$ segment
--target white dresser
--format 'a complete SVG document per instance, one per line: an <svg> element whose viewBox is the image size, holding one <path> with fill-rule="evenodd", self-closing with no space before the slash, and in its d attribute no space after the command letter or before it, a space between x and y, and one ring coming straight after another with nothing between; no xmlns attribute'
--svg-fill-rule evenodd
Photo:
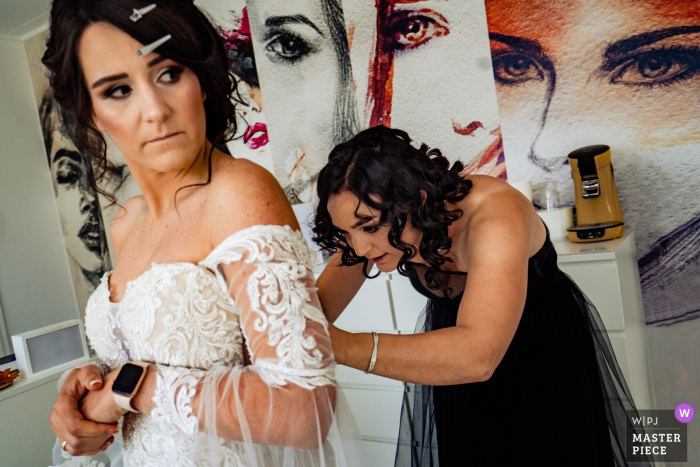
<svg viewBox="0 0 700 467"><path fill-rule="evenodd" d="M57 382L63 371L55 371L48 374L30 379L17 378L12 386L0 392L0 467L46 467L52 463L52 449L56 439L49 424L49 417L58 394Z"/></svg>
<svg viewBox="0 0 700 467"><path fill-rule="evenodd" d="M567 240L554 242L560 269L572 277L598 310L636 405L640 409L656 409L651 376L651 367L646 338L646 332L637 260L634 232L627 229L623 236L617 239L602 242L586 243L573 243Z"/></svg>
<svg viewBox="0 0 700 467"><path fill-rule="evenodd" d="M646 409L654 407L644 326L644 322L633 232L627 231L622 238L605 242L574 244L567 240L554 242L559 258L559 267L573 278L599 310L618 360L638 408ZM338 366L338 379L353 412L373 467L389 467L394 465L401 406L404 395L402 383L342 366ZM418 318L426 303L426 298L416 292L407 278L393 274L382 274L376 279L366 281L358 294L336 323L339 328L354 332L413 333Z"/></svg>

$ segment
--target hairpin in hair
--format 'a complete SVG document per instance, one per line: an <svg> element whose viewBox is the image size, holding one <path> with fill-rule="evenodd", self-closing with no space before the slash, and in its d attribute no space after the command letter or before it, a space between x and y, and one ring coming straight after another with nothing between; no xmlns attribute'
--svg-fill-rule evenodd
<svg viewBox="0 0 700 467"><path fill-rule="evenodd" d="M140 9L133 9L133 13L130 15L130 19L134 22L138 22L139 20L143 18L143 16L152 10L156 7L156 3L149 5Z"/></svg>
<svg viewBox="0 0 700 467"><path fill-rule="evenodd" d="M169 34L157 40L152 43L145 46L137 52L137 57L142 57L148 55L161 45L170 39L171 39L171 35Z"/></svg>

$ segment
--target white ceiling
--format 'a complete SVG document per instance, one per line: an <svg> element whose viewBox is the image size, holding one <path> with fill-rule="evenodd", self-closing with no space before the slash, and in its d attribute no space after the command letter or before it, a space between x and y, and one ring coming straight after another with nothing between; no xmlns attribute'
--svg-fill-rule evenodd
<svg viewBox="0 0 700 467"><path fill-rule="evenodd" d="M51 0L0 0L0 35L23 40L44 28L48 25L48 17L50 8Z"/></svg>

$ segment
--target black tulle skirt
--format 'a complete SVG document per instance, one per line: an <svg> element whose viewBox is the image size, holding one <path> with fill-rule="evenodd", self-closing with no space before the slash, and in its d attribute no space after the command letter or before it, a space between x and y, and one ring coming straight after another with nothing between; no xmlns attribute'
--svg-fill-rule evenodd
<svg viewBox="0 0 700 467"><path fill-rule="evenodd" d="M530 266L526 304L518 329L502 361L488 381L452 386L434 386L406 384L395 467L509 466L523 465L552 466L624 466L625 432L632 427L628 412L636 409L597 310L571 279L557 268L555 258L551 267L539 267L535 257ZM435 297L419 282L414 282L415 288L430 298L417 327L417 333L455 326L460 296L452 299ZM634 465L652 465L648 462Z"/></svg>

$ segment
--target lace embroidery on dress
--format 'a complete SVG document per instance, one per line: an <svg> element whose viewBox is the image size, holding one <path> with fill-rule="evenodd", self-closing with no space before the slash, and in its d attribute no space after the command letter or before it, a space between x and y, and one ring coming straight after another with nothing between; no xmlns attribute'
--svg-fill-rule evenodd
<svg viewBox="0 0 700 467"><path fill-rule="evenodd" d="M100 284L89 299L86 307L85 332L91 346L103 362L111 367L118 367L128 362L129 358L124 346L125 340L117 338L115 331L117 324L118 313L113 314L108 283L110 272L106 272L101 279Z"/></svg>
<svg viewBox="0 0 700 467"><path fill-rule="evenodd" d="M250 309L256 316L253 327L257 333L267 333L267 345L276 348L277 362L270 359L258 359L254 364L267 383L282 386L289 381L307 389L335 383L335 364L327 365L313 335L304 336L307 320L322 325L324 333L328 333L328 324L320 306L314 306L304 281L313 278L313 269L320 259L319 253L309 249L307 241L299 232L295 232L288 226L255 226L233 234L222 242L201 264L216 272L223 288L229 288L220 266L242 261L255 267L247 282L246 292L250 303ZM255 354L247 338L248 350L252 358Z"/></svg>
<svg viewBox="0 0 700 467"><path fill-rule="evenodd" d="M206 373L200 370L191 370L158 365L159 371L156 388L153 399L156 406L150 414L152 418L162 430L170 431L175 427L185 433L192 434L196 432L198 427L198 418L193 414L192 405L192 399L195 395L198 382Z"/></svg>

